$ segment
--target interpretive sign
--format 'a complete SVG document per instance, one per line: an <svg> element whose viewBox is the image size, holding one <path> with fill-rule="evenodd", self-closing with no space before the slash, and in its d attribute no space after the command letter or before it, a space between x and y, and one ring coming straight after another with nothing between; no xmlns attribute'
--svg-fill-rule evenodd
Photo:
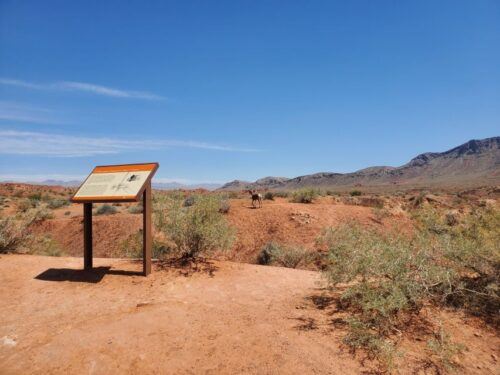
<svg viewBox="0 0 500 375"><path fill-rule="evenodd" d="M158 163L148 163L146 164L135 164L107 166L99 166L95 168L80 187L76 193L72 198L73 202L83 202L87 201L96 202L139 201L140 194L152 177L158 167Z"/></svg>
<svg viewBox="0 0 500 375"><path fill-rule="evenodd" d="M151 248L152 244L151 235L151 180L159 166L158 162L138 164L96 166L71 199L74 203L83 203L84 247L84 266L86 270L92 269L93 264L92 247L92 209L93 203L120 202L137 202L142 200L143 212L143 273L146 277L151 271Z"/></svg>

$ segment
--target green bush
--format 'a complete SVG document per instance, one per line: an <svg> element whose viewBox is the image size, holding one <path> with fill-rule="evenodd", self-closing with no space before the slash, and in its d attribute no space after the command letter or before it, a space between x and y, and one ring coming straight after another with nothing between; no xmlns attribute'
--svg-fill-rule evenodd
<svg viewBox="0 0 500 375"><path fill-rule="evenodd" d="M95 215L109 215L117 213L117 211L118 211L116 207L108 204L103 204L103 205L98 207L95 212Z"/></svg>
<svg viewBox="0 0 500 375"><path fill-rule="evenodd" d="M184 207L184 200L181 194L171 194L171 195L159 197L155 200L154 209L154 219L157 230L164 234L174 245L175 252L184 258L193 258L202 255L207 255L217 250L226 250L231 246L233 239L233 231L228 224L224 216L220 211L223 198L217 195L200 195L196 196L195 203L190 207Z"/></svg>
<svg viewBox="0 0 500 375"><path fill-rule="evenodd" d="M308 254L307 250L306 250L301 247L284 246L271 242L264 246L259 254L257 259L257 263L263 265L278 265L283 267L292 268L296 268L301 262L305 260Z"/></svg>
<svg viewBox="0 0 500 375"><path fill-rule="evenodd" d="M303 189L297 190L292 193L292 195L291 202L296 203L311 203L316 199L319 194L318 190L317 189L309 188L305 188Z"/></svg>
<svg viewBox="0 0 500 375"><path fill-rule="evenodd" d="M362 192L358 190L354 190L350 192L350 195L353 196L361 196L362 194Z"/></svg>
<svg viewBox="0 0 500 375"><path fill-rule="evenodd" d="M418 312L422 307L426 299L431 297L438 286L449 291L447 282L454 277L453 271L439 264L434 257L435 254L424 236L417 235L413 238L394 233L383 235L373 229L363 228L358 225L346 225L326 231L320 240L328 249L328 258L325 276L332 287L344 282L349 285L341 297L341 306L353 315L348 321L350 330L345 342L355 348L363 347L380 359L385 367L390 367L395 351L394 343L390 339L405 314Z"/></svg>

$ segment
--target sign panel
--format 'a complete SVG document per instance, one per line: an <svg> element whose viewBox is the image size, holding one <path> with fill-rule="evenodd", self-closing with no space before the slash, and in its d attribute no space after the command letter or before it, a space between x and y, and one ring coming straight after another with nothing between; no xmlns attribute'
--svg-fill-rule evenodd
<svg viewBox="0 0 500 375"><path fill-rule="evenodd" d="M100 202L137 201L141 198L140 196L146 186L146 183L149 182L158 168L158 163L148 163L146 164L131 164L123 165L101 166L96 167L80 187L72 198L72 202Z"/></svg>

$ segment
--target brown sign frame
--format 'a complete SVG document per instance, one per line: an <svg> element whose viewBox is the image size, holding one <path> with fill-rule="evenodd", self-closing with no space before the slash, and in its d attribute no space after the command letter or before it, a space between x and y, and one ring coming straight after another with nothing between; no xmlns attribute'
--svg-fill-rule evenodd
<svg viewBox="0 0 500 375"><path fill-rule="evenodd" d="M135 202L142 201L143 205L143 275L147 277L151 272L152 232L151 230L152 202L151 196L152 192L151 180L159 167L159 163L144 163L96 166L71 198L71 203L83 203L83 212L84 260L84 270L91 270L93 267L93 252L92 229L92 213L93 203ZM149 175L135 196L106 196L84 197L76 197L78 192L92 174L101 173L126 172L132 171L150 171Z"/></svg>

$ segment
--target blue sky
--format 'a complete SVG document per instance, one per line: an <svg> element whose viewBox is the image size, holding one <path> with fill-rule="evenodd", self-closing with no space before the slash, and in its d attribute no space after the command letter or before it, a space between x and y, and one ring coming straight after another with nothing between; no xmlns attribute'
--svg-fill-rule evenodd
<svg viewBox="0 0 500 375"><path fill-rule="evenodd" d="M252 180L269 175L292 177L320 171L347 172L375 165L402 165L417 154L428 151L443 151L466 141L500 135L500 1L178 1L0 1L0 179L71 179L86 175L94 165L151 161L161 162L156 181L222 182L234 179Z"/></svg>

